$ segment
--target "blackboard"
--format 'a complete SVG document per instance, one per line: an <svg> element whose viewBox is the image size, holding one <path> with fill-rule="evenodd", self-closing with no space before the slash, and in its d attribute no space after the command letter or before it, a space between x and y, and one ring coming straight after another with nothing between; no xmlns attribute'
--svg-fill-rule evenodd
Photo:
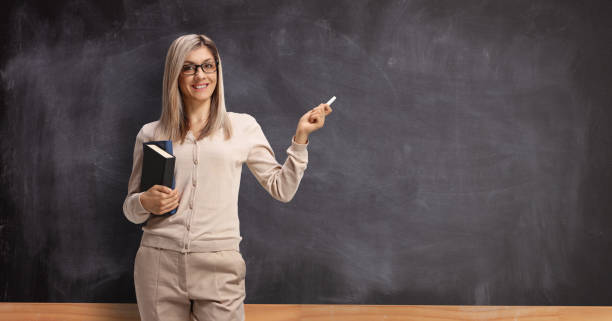
<svg viewBox="0 0 612 321"><path fill-rule="evenodd" d="M134 302L133 262L141 234L140 227L127 221L122 212L136 134L143 124L159 119L163 63L168 46L179 35L202 32L217 42L223 62L228 111L251 113L261 125L281 163L300 115L334 95L338 97L324 128L310 136L308 168L295 198L287 204L272 199L244 166L239 201L243 254L247 262L246 303L533 305L612 305L612 196L612 41L612 7L605 1L348 1L100 1L22 1L6 5L3 34L2 73L0 231L0 298L5 301L98 302Z"/></svg>

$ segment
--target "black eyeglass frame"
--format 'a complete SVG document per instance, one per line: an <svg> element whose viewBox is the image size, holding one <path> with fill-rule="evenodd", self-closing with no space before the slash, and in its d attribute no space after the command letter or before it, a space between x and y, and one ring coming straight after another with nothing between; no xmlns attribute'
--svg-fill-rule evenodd
<svg viewBox="0 0 612 321"><path fill-rule="evenodd" d="M181 68L181 74L191 76L197 74L198 66L203 72L204 73L213 73L217 71L218 69L218 60L216 59L214 60L215 64L215 70L209 72L205 71L203 66L204 64L208 64L210 62L205 62L201 64L190 64L187 66L194 66L195 68L193 72L194 73L189 74L185 73L183 69L186 65L182 67Z"/></svg>

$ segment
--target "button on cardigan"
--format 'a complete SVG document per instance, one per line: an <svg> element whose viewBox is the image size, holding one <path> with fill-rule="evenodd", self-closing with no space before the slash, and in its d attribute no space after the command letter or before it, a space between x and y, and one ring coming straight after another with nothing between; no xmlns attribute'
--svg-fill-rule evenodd
<svg viewBox="0 0 612 321"><path fill-rule="evenodd" d="M228 112L233 130L232 139L226 140L222 129L211 135L197 141L190 130L183 144L173 143L173 153L176 158L175 167L175 186L181 196L176 214L159 216L148 212L143 206L140 200L140 186L142 166L142 142L153 141L153 133L159 121L152 122L144 125L137 135L134 150L132 171L128 185L128 192L123 205L123 213L129 221L138 224L146 222L143 226L142 245L184 252L208 252L224 250L239 250L239 244L241 240L238 215L238 196L242 167L244 162L261 185L271 196L280 201L287 202L293 199L308 163L307 144L299 144L293 138L287 152L287 159L282 166L276 161L274 153L261 128L255 118L248 114Z"/></svg>

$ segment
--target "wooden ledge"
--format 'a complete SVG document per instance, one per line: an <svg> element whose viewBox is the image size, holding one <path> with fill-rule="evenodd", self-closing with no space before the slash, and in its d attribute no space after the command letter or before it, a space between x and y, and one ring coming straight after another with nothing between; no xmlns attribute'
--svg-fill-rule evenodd
<svg viewBox="0 0 612 321"><path fill-rule="evenodd" d="M538 306L432 306L425 305L413 306L369 305L293 305L245 304L247 321L364 321L375 320L398 321L447 321L451 320L542 321L554 320L567 321L581 320L597 321L612 320L612 307L596 307ZM136 304L78 303L16 303L6 302L0 304L0 321L13 321L17 320L40 321L60 320L65 321L134 321L139 320Z"/></svg>

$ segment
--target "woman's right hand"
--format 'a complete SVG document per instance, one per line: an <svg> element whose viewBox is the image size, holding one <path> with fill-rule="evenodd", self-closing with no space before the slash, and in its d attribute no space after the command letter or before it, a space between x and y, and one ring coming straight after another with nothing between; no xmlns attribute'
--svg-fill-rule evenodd
<svg viewBox="0 0 612 321"><path fill-rule="evenodd" d="M179 204L179 194L177 189L172 190L171 188L161 185L155 185L140 195L140 200L144 208L151 213L156 215L160 215L168 212L176 208Z"/></svg>

